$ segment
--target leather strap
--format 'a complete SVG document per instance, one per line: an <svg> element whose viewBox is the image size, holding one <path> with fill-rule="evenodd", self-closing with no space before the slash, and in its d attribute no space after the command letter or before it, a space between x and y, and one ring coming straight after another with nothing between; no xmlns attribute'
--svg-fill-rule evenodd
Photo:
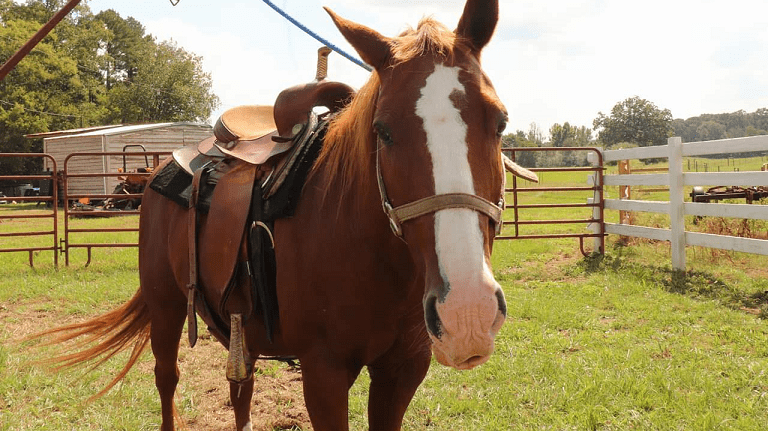
<svg viewBox="0 0 768 431"><path fill-rule="evenodd" d="M499 206L479 196L463 193L447 193L426 197L410 203L404 204L396 208L392 208L388 213L395 222L400 223L431 213L444 209L459 208L475 210L488 216L496 223L500 223L502 210Z"/></svg>
<svg viewBox="0 0 768 431"><path fill-rule="evenodd" d="M190 347L194 347L197 340L197 322L195 305L195 301L198 291L197 287L198 281L197 237L197 211L196 206L200 188L200 182L206 167L202 167L194 173L188 211L188 245L189 267L189 279L187 297L187 324L188 336Z"/></svg>
<svg viewBox="0 0 768 431"><path fill-rule="evenodd" d="M502 189L502 200L499 205L495 204L480 196L466 193L449 193L430 196L397 207L393 207L388 198L380 167L379 153L381 149L376 150L376 168L377 182L384 211L389 219L392 230L398 237L403 238L402 223L409 220L445 209L460 208L475 210L488 216L495 222L497 235L499 234L502 226L503 200L503 185Z"/></svg>

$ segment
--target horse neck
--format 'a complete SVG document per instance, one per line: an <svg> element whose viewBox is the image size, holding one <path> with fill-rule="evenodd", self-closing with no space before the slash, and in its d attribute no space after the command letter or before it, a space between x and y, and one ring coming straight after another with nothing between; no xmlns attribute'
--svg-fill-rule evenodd
<svg viewBox="0 0 768 431"><path fill-rule="evenodd" d="M381 289L397 293L398 297L404 300L415 298L417 303L423 292L418 290L419 271L405 242L395 236L383 211L376 181L375 159L372 154L348 188L342 187L343 178L338 173L338 163L329 163L327 159L320 158L303 190L302 201L292 223L293 227L312 237L312 252L317 253L326 261L343 260L347 266L355 268L355 277L365 279L370 286L378 284ZM298 241L301 235L293 238Z"/></svg>
<svg viewBox="0 0 768 431"><path fill-rule="evenodd" d="M326 223L330 217L334 225L344 227L359 235L380 238L382 245L390 243L389 239L394 236L388 225L388 221L382 209L381 201L376 184L375 169L375 162L372 157L366 168L361 171L361 175L353 179L345 178L334 171L339 168L325 161L320 161L310 182L304 190L313 196L304 196L321 210L313 212L316 217L324 218ZM346 185L342 184L345 180L351 182Z"/></svg>

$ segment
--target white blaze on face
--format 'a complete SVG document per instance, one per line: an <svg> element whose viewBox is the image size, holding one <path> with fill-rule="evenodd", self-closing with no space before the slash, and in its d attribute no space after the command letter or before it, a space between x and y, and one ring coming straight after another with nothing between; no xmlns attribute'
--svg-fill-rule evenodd
<svg viewBox="0 0 768 431"><path fill-rule="evenodd" d="M467 126L450 97L454 92L464 93L465 89L459 80L459 68L436 65L434 72L428 77L416 105L416 114L422 119L427 138L427 146L432 158L435 194L456 193L475 194L473 178L468 158ZM478 212L468 209L444 209L435 213L435 227L436 249L440 271L445 282L452 288L475 285L484 276L493 277L484 260L483 235L480 229Z"/></svg>

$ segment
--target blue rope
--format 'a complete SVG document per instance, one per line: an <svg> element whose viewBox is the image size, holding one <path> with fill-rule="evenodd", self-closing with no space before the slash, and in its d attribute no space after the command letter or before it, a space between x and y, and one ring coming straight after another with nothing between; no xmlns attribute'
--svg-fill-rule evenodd
<svg viewBox="0 0 768 431"><path fill-rule="evenodd" d="M370 72L374 70L371 67L355 57L348 54L344 51L325 39L315 33L302 24L297 21L269 0L262 0L270 7L290 22L315 39L331 49L337 52L346 58Z"/></svg>

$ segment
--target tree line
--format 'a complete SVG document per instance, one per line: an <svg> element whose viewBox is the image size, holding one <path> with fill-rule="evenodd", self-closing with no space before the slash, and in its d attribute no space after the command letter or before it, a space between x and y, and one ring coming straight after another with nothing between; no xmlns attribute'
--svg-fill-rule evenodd
<svg viewBox="0 0 768 431"><path fill-rule="evenodd" d="M37 133L102 125L185 121L205 122L220 100L212 91L211 75L202 70L202 58L168 41L158 41L133 17L124 18L112 9L94 14L83 1L0 83L0 152L42 152L42 141L23 138L25 134ZM28 0L21 5L11 0L0 0L0 61L5 61L63 6L65 0ZM35 171L38 161L25 162L20 159L5 159L0 166L0 175Z"/></svg>
<svg viewBox="0 0 768 431"><path fill-rule="evenodd" d="M628 148L641 146L666 145L668 137L677 136L681 137L683 142L693 142L768 134L768 108L761 108L752 113L748 113L742 110L732 113L716 114L706 114L686 119L673 119L670 109L662 109L646 99L634 96L617 103L607 115L599 111L591 129L584 126L574 126L566 122L562 124L556 123L550 127L548 141L536 124L532 123L528 131L518 130L502 137L502 144L504 148L523 147L602 147L606 149ZM561 151L557 152L520 152L515 156L518 162L527 167L578 166L587 166L587 151ZM597 132L593 139L593 131Z"/></svg>
<svg viewBox="0 0 768 431"><path fill-rule="evenodd" d="M692 142L761 135L768 135L768 108L761 108L751 113L740 110L732 113L714 114L705 114L684 120L678 119L673 120L671 126L674 136L680 136L683 142Z"/></svg>

